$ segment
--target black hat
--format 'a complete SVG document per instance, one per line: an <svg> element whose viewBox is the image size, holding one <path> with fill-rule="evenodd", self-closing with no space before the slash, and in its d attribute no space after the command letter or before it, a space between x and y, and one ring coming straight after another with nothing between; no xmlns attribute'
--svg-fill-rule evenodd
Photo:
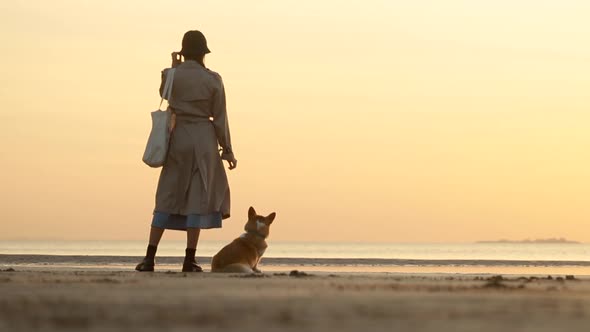
<svg viewBox="0 0 590 332"><path fill-rule="evenodd" d="M210 51L207 46L207 42L205 37L200 31L196 30L192 30L185 33L182 42L182 48L180 54L184 56L198 56L210 53Z"/></svg>

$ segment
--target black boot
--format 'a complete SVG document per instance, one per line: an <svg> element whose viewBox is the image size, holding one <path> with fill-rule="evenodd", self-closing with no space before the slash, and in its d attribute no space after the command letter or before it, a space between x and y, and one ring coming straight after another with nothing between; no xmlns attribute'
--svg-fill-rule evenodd
<svg viewBox="0 0 590 332"><path fill-rule="evenodd" d="M157 246L149 245L148 244L146 255L142 262L137 265L135 269L136 270L142 272L152 272L154 271L155 259L155 255L157 250Z"/></svg>
<svg viewBox="0 0 590 332"><path fill-rule="evenodd" d="M182 272L203 272L203 269L198 265L197 264L195 257L196 249L191 249L187 248L185 251L185 257L183 265Z"/></svg>

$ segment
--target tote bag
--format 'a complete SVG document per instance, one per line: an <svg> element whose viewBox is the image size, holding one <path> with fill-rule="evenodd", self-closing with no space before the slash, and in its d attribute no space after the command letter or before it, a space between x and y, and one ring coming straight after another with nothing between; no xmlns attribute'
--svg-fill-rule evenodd
<svg viewBox="0 0 590 332"><path fill-rule="evenodd" d="M142 159L148 166L156 168L163 166L166 160L170 137L170 132L171 112L169 108L169 101L171 97L175 68L172 68L168 70L160 104L159 109L155 111L151 112L152 127ZM168 100L168 108L164 111L160 110L164 99Z"/></svg>

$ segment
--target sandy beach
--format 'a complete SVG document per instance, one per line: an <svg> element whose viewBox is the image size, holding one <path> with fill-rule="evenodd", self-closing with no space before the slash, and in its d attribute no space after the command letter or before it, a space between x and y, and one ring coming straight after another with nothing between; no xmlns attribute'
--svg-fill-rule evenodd
<svg viewBox="0 0 590 332"><path fill-rule="evenodd" d="M206 273L192 274L163 270L153 273L136 273L128 267L103 269L82 267L74 268L52 264L28 264L11 261L3 257L0 275L0 331L104 331L192 331L197 329L203 331L358 331L362 329L372 331L585 331L590 323L590 278L583 276L531 276L505 275L501 277L471 274L393 273L346 273L310 272L311 267L301 266L298 274L268 266L264 275L225 275Z"/></svg>

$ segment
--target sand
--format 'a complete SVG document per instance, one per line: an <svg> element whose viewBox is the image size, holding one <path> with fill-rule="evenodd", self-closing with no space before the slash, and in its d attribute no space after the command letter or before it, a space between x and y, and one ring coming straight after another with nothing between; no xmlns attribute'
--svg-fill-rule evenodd
<svg viewBox="0 0 590 332"><path fill-rule="evenodd" d="M61 266L34 266L14 264L11 268L4 264L0 273L0 331L292 331L541 331L586 331L590 325L590 277L577 277L573 280L536 278L513 276L499 278L461 274L355 273L328 273L316 272L291 276L288 272L268 272L257 276L170 272L140 273L127 270L72 268Z"/></svg>

